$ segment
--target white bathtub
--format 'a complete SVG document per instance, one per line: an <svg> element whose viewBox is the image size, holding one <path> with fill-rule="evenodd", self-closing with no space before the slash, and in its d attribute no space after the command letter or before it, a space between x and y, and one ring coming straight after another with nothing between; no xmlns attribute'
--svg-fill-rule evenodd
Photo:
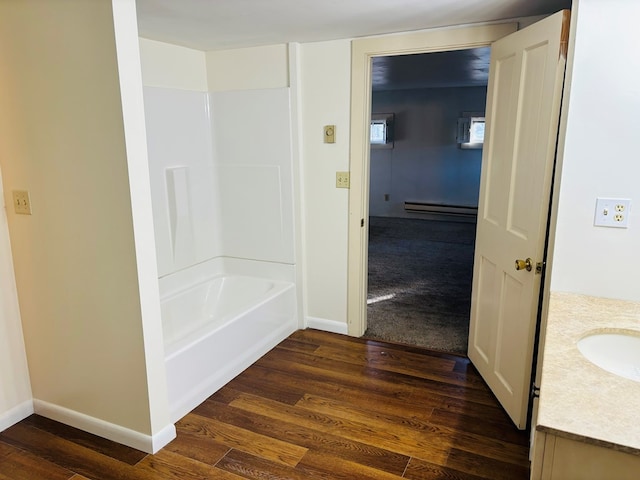
<svg viewBox="0 0 640 480"><path fill-rule="evenodd" d="M295 288L292 282L237 275L220 275L207 278L180 290L175 290L161 298L168 394L172 422L177 421L285 338L297 329Z"/></svg>

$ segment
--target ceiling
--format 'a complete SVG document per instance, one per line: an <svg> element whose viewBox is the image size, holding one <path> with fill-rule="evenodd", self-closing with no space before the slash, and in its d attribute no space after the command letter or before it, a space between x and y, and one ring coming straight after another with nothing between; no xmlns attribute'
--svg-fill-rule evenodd
<svg viewBox="0 0 640 480"><path fill-rule="evenodd" d="M312 0L136 0L137 6L139 33L142 37L205 51L299 42L303 43L365 36L548 14L570 6L571 0L327 0L320 1ZM375 58L373 64L372 86L374 90L475 86L485 86L488 81L490 48L481 48L448 52Z"/></svg>
<svg viewBox="0 0 640 480"><path fill-rule="evenodd" d="M547 14L570 6L572 0L315 0L136 0L140 36L151 39L206 51L295 42L303 43L390 33Z"/></svg>
<svg viewBox="0 0 640 480"><path fill-rule="evenodd" d="M486 86L488 82L490 57L490 47L479 48L442 52L408 55L374 57L372 64L372 87L374 91L423 88Z"/></svg>

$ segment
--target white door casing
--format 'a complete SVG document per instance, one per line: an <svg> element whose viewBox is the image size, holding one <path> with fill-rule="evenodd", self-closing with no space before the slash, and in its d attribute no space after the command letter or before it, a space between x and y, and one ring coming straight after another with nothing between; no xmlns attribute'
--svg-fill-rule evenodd
<svg viewBox="0 0 640 480"><path fill-rule="evenodd" d="M568 34L569 11L562 11L495 42L492 46L487 105L485 142L483 156L475 251L468 356L519 429L526 426L541 277L536 271L536 263L543 262L565 65ZM532 259L532 271L515 269L515 259Z"/></svg>
<svg viewBox="0 0 640 480"><path fill-rule="evenodd" d="M517 30L517 23L498 24L467 27L443 28L398 35L391 35L357 39L352 42L350 161L351 187L349 193L348 294L348 334L354 336L361 336L367 328L366 315L368 241L369 171L369 124L371 112L371 64L373 57L447 51L487 46Z"/></svg>

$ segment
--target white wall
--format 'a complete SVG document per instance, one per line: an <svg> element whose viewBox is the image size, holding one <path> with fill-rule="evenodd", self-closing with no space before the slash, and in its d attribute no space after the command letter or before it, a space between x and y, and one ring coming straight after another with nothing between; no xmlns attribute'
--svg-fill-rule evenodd
<svg viewBox="0 0 640 480"><path fill-rule="evenodd" d="M640 75L640 61L636 51L638 39L636 18L640 18L640 4L634 0L613 0L605 4L597 0L579 0L578 6L573 69L569 71L570 91L566 136L564 149L551 282L552 290L639 301L640 295L640 217L640 165L636 144L638 119L640 108L640 87L636 80ZM628 229L593 227L596 197L630 198L632 202Z"/></svg>
<svg viewBox="0 0 640 480"><path fill-rule="evenodd" d="M6 213L3 207L0 211L0 431L33 413L32 396L19 309Z"/></svg>
<svg viewBox="0 0 640 480"><path fill-rule="evenodd" d="M208 90L205 52L157 41L141 38L139 42L143 84L147 86L171 88L205 92Z"/></svg>
<svg viewBox="0 0 640 480"><path fill-rule="evenodd" d="M372 148L370 158L370 174L369 215L376 216L415 217L421 215L404 212L404 201L412 201L450 205L477 206L479 192L482 149L460 149L456 141L457 119L464 112L484 112L486 103L486 87L460 87L379 91L374 91L372 97L372 113L394 113L394 148ZM389 200L385 202L384 195L389 194Z"/></svg>
<svg viewBox="0 0 640 480"><path fill-rule="evenodd" d="M206 52L208 87L210 91L226 91L259 89L280 88L289 86L288 55L287 45L281 44L258 47Z"/></svg>
<svg viewBox="0 0 640 480"><path fill-rule="evenodd" d="M300 46L301 131L303 172L302 189L304 193L305 243L306 276L304 282L307 300L307 318L309 325L346 333L347 303L347 266L348 190L335 188L335 172L349 170L349 148L351 40L344 40L304 44ZM336 142L332 144L323 144L323 125L336 125Z"/></svg>
<svg viewBox="0 0 640 480"><path fill-rule="evenodd" d="M114 33L124 134L124 143L128 176L136 270L146 374L146 395L150 418L150 435L137 435L137 431L119 433L117 425L114 432L107 426L107 431L103 432L103 425L97 425L93 432L99 434L105 433L112 439L151 453L155 453L176 437L176 431L169 415L166 372L164 361L164 350L157 268L153 249L154 241L153 220L145 127L143 92L141 74L141 63L138 45L137 16L135 0L112 0ZM84 422L78 421L75 426L82 427Z"/></svg>
<svg viewBox="0 0 640 480"><path fill-rule="evenodd" d="M54 2L28 1L0 3L0 105L0 128L3 132L0 153L5 199L10 205L11 189L30 190L34 215L22 217L7 211L26 347L36 411L79 427L149 451L170 440L175 431L169 421L164 372L157 275L153 250L152 220L146 155L135 7L133 0L91 3L63 0Z"/></svg>

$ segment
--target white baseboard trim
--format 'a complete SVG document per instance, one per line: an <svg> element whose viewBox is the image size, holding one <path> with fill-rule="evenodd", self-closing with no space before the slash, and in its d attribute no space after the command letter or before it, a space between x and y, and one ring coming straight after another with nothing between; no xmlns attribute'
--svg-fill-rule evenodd
<svg viewBox="0 0 640 480"><path fill-rule="evenodd" d="M172 423L168 423L162 430L151 437L151 451L147 453L155 454L161 449L175 439L177 435L175 425Z"/></svg>
<svg viewBox="0 0 640 480"><path fill-rule="evenodd" d="M343 334L347 335L348 331L348 327L347 323L338 321L314 317L306 316L306 324L307 328L311 328L334 333Z"/></svg>
<svg viewBox="0 0 640 480"><path fill-rule="evenodd" d="M0 415L0 432L1 432L13 425L26 418L34 413L34 406L33 401L30 399L21 403Z"/></svg>
<svg viewBox="0 0 640 480"><path fill-rule="evenodd" d="M177 436L174 424L169 424L154 436L145 434L75 411L45 401L34 399L33 404L35 413L42 416L119 443L149 453L155 453Z"/></svg>

